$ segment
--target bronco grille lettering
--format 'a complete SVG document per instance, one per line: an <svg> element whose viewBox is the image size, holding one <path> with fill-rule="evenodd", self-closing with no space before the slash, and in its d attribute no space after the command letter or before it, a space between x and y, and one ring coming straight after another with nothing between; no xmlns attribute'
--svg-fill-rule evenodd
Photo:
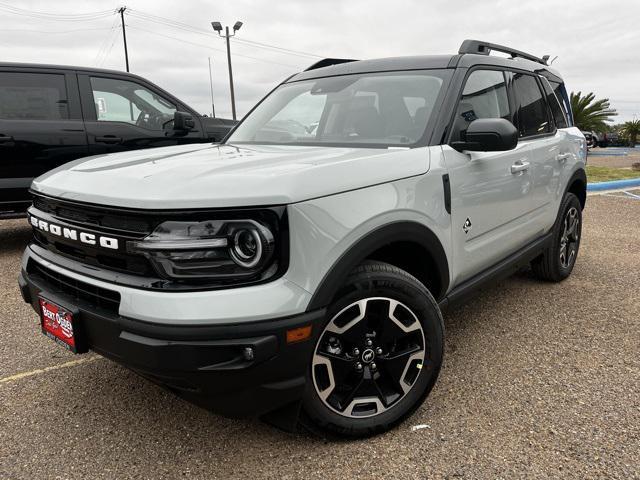
<svg viewBox="0 0 640 480"><path fill-rule="evenodd" d="M99 235L73 228L67 227L43 220L29 214L29 220L32 226L39 230L53 235L85 244L115 250L120 246L117 238Z"/></svg>

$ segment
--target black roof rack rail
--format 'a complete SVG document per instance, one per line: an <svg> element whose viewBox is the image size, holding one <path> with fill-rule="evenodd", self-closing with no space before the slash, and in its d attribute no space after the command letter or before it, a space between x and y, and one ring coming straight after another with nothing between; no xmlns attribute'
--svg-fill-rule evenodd
<svg viewBox="0 0 640 480"><path fill-rule="evenodd" d="M313 64L303 71L308 71L333 65L352 62L357 61L356 59L351 59L327 58L325 58Z"/></svg>
<svg viewBox="0 0 640 480"><path fill-rule="evenodd" d="M540 58L512 48L487 42L477 40L465 39L459 49L459 54L475 54L488 55L492 50L504 53L509 54L513 57L518 57L542 64L547 65L546 60L550 57L544 58Z"/></svg>

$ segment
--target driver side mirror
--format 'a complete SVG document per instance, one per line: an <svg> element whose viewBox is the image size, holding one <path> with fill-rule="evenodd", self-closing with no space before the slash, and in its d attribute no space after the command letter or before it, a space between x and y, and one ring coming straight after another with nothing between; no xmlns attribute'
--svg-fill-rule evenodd
<svg viewBox="0 0 640 480"><path fill-rule="evenodd" d="M189 131L195 128L195 122L191 114L185 112L177 111L174 113L173 126L173 130L180 131Z"/></svg>
<svg viewBox="0 0 640 480"><path fill-rule="evenodd" d="M456 150L461 152L465 150L470 151L505 151L514 149L518 142L518 130L510 121L500 118L483 118L472 121L469 125L464 136L466 141L459 141L453 142L449 145Z"/></svg>

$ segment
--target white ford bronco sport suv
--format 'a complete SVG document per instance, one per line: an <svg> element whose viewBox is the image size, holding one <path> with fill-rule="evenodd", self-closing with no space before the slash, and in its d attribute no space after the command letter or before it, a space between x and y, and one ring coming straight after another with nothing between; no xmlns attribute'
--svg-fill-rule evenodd
<svg viewBox="0 0 640 480"><path fill-rule="evenodd" d="M465 298L480 285L530 264L539 279L560 282L572 272L580 244L581 214L586 199L585 138L573 124L563 79L540 58L502 46L467 39L456 55L406 57L360 61L327 59L286 80L261 101L221 144L177 146L96 156L71 162L36 179L32 184L33 204L28 213L35 237L25 251L19 281L24 299L39 312L43 333L77 354L91 349L190 399L227 416L256 415L287 429L300 425L327 434L357 437L386 431L417 409L435 384L443 358L442 307ZM510 58L488 54L493 50L508 53Z"/></svg>

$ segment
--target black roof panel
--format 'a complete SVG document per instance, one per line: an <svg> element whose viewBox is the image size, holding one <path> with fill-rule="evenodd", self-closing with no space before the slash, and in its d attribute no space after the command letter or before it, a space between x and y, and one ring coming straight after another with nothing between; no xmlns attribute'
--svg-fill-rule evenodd
<svg viewBox="0 0 640 480"><path fill-rule="evenodd" d="M464 54L462 55L439 55L395 57L376 59L353 61L305 71L292 76L287 82L291 82L316 78L349 74L409 70L455 68L467 68L478 65L510 67L533 72L548 71L559 77L558 72L546 65L523 58L507 58L498 56L477 54Z"/></svg>
<svg viewBox="0 0 640 480"><path fill-rule="evenodd" d="M333 65L302 72L289 79L289 82L322 77L351 74L355 73L376 72L408 70L429 69L437 69L446 68L454 55L433 55L431 56L416 56L396 57L355 61Z"/></svg>

